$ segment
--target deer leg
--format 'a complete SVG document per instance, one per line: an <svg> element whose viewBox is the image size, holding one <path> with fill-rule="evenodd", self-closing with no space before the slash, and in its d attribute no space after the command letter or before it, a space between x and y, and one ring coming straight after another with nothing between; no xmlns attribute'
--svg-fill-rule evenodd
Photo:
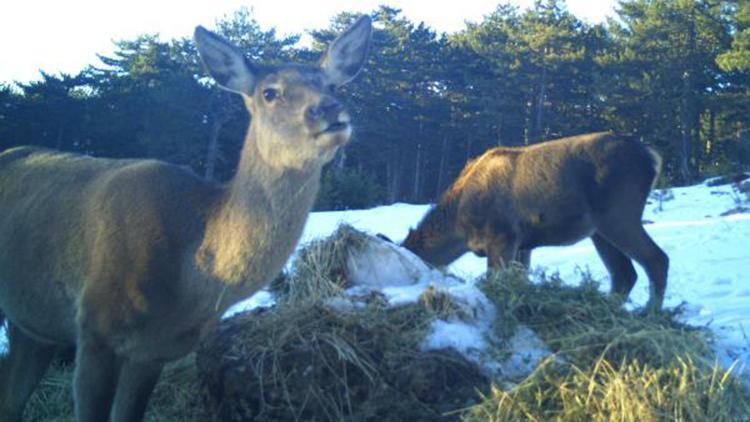
<svg viewBox="0 0 750 422"><path fill-rule="evenodd" d="M114 401L111 422L125 422L142 420L145 413L150 395L159 378L163 366L161 363L147 362L135 362L130 360L126 360L121 367Z"/></svg>
<svg viewBox="0 0 750 422"><path fill-rule="evenodd" d="M647 307L650 311L659 311L663 303L669 263L668 257L648 235L640 224L624 225L620 222L619 224L601 225L599 232L608 241L637 262L645 269L650 281L650 297Z"/></svg>
<svg viewBox="0 0 750 422"><path fill-rule="evenodd" d="M591 239L611 278L611 294L619 296L622 301L626 300L630 293L637 279L637 274L630 258L629 258L608 241L599 234L594 234Z"/></svg>
<svg viewBox="0 0 750 422"><path fill-rule="evenodd" d="M2 382L0 386L0 421L16 422L22 420L22 416L26 403L46 371L56 351L56 346L38 342L27 335L9 321L7 327L9 352L4 361L0 365L0 378Z"/></svg>
<svg viewBox="0 0 750 422"><path fill-rule="evenodd" d="M76 420L80 422L99 422L108 420L116 385L119 366L117 358L112 350L100 339L84 331L79 333L78 346L76 354L76 368L74 376L74 391Z"/></svg>

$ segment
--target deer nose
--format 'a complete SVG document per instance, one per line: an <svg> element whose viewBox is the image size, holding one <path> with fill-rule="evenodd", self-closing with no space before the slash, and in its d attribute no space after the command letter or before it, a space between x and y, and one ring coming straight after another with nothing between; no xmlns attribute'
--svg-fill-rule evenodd
<svg viewBox="0 0 750 422"><path fill-rule="evenodd" d="M333 122L338 121L339 114L343 110L343 106L337 101L333 99L325 99L315 105L311 105L306 109L305 114L306 119L311 122L316 122L322 118L326 118L326 120Z"/></svg>

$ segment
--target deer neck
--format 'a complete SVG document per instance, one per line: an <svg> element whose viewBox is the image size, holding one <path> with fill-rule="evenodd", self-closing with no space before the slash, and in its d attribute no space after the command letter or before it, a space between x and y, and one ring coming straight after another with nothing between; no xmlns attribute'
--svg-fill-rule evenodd
<svg viewBox="0 0 750 422"><path fill-rule="evenodd" d="M431 208L425 216L422 223L420 223L420 227L436 236L446 236L453 233L451 233L457 222L457 201L450 198L442 198L435 206Z"/></svg>
<svg viewBox="0 0 750 422"><path fill-rule="evenodd" d="M298 169L278 169L263 159L257 148L257 135L252 125L244 145L236 175L226 187L219 204L211 214L207 222L204 238L198 250L197 261L201 269L223 284L237 286L243 294L259 289L272 279L282 268L298 241L319 187L321 166Z"/></svg>

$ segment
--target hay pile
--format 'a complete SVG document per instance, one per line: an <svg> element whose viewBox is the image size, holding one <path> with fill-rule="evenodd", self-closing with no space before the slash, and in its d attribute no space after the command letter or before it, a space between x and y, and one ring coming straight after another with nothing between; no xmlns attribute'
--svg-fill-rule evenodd
<svg viewBox="0 0 750 422"><path fill-rule="evenodd" d="M451 350L422 351L420 346L434 320L456 316L461 309L438 291L429 291L416 303L392 308L377 292L353 298L342 293L351 283L347 276L347 260L351 251L364 246L362 234L345 226L328 239L310 244L298 254L291 274L277 279L273 287L277 295L277 305L271 309L251 311L223 321L217 333L206 341L198 352L198 367L208 388L210 406L218 419L224 421L271 420L435 420L479 401L478 391L489 392L490 382L477 365ZM448 419L459 419L457 413Z"/></svg>
<svg viewBox="0 0 750 422"><path fill-rule="evenodd" d="M351 283L347 276L347 261L350 254L364 248L367 241L366 235L346 225L342 225L334 234L325 239L312 241L299 251L293 261L291 274L282 274L271 283L270 290L276 294L277 302L299 303L310 302L318 302L336 296L340 296Z"/></svg>
<svg viewBox="0 0 750 422"><path fill-rule="evenodd" d="M550 358L530 376L516 386L504 389L495 386L483 403L463 415L468 421L565 420L608 420L649 421L653 420L724 421L750 420L750 394L740 379L734 375L738 368L723 369L711 360L711 335L708 330L684 325L674 319L682 312L679 308L656 315L624 311L617 301L601 293L596 283L584 276L583 282L577 287L565 286L559 278L539 275L540 282L531 284L522 270L513 268L481 280L481 287L502 311L495 328L503 332L512 331L515 324L525 323L536 332L555 353L555 359Z"/></svg>
<svg viewBox="0 0 750 422"><path fill-rule="evenodd" d="M213 338L206 342L198 354L198 366L208 387L217 419L224 421L265 420L434 420L444 412L461 408L477 401L475 387L488 386L488 381L475 366L454 352L446 351L419 353L419 341L428 326L427 310L418 306L385 309L376 303L366 305L365 309L342 311L320 303L280 304L277 309L247 313L227 320Z"/></svg>

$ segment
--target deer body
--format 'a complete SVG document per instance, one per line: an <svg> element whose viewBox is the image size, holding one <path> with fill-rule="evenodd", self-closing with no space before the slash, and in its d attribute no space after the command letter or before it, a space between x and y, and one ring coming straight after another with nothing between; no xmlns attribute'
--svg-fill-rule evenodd
<svg viewBox="0 0 750 422"><path fill-rule="evenodd" d="M29 147L16 148L0 153L0 318L7 318L10 351L0 371L0 421L20 421L25 403L59 346L77 345L74 389L78 421L140 421L163 364L189 353L229 306L263 288L281 269L297 243L318 190L321 168L350 137L349 117L328 90L353 78L363 63L369 41L370 21L363 17L334 42L320 67L294 65L260 69L248 63L234 47L200 27L195 34L206 67L221 86L242 94L252 118L235 177L226 186L207 182L181 167L153 160L117 160L92 158Z"/></svg>
<svg viewBox="0 0 750 422"><path fill-rule="evenodd" d="M643 229L641 220L647 197L660 169L661 161L657 153L636 142L622 139L610 133L597 133L551 141L525 147L500 147L492 149L467 164L458 178L402 244L427 261L437 265L446 265L470 250L481 256L487 256L489 268L498 268L515 259L529 266L531 250L537 247L572 244L590 236L611 276L613 292L626 298L635 283L636 275L631 258L646 268L651 284L650 309L660 309L666 285L668 258Z"/></svg>

